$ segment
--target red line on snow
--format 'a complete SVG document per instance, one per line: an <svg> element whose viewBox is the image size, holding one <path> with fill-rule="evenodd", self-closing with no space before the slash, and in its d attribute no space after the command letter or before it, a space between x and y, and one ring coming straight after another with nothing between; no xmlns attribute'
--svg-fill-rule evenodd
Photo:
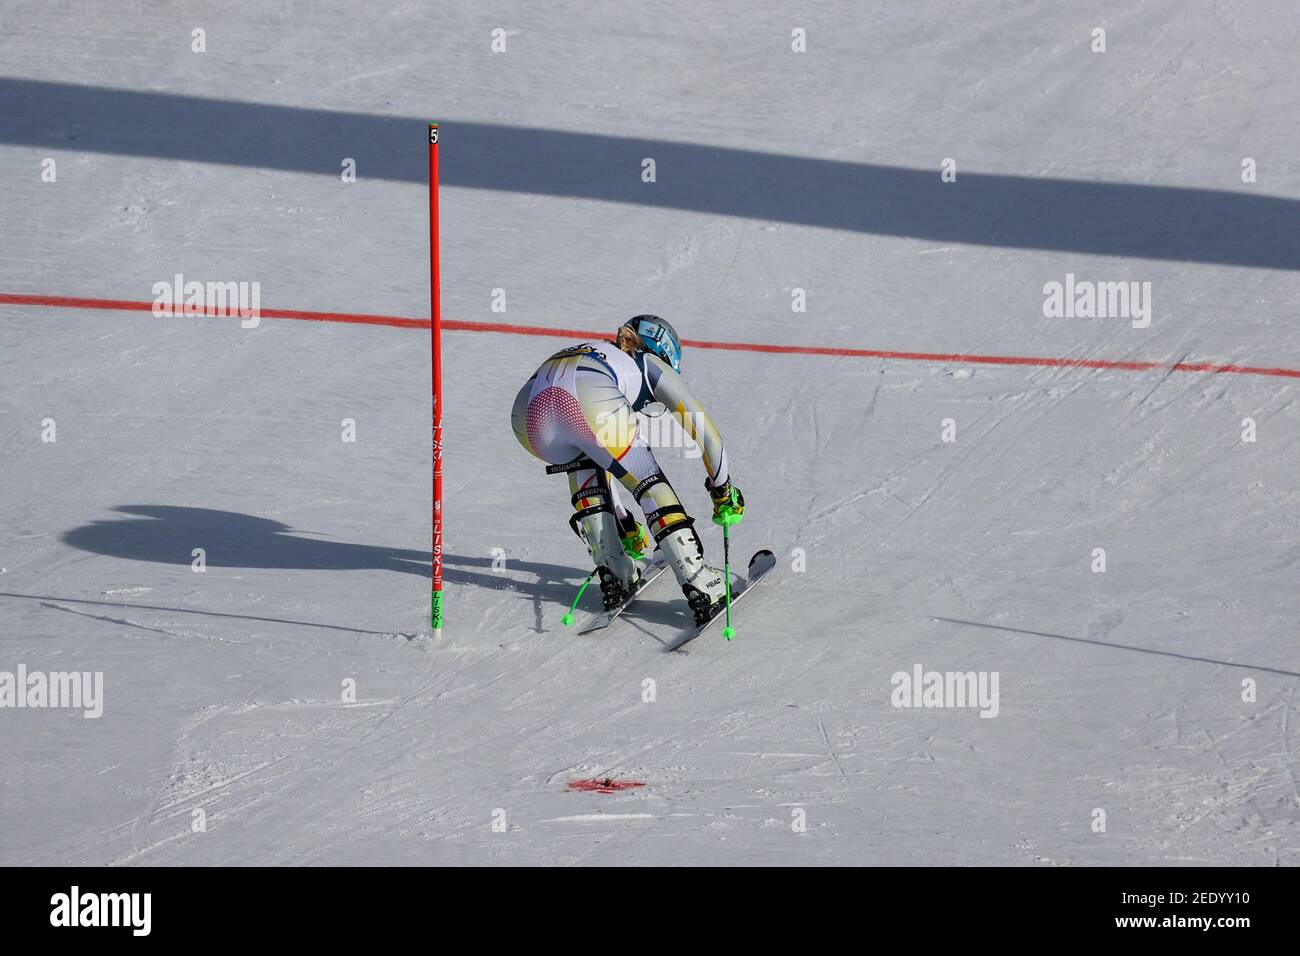
<svg viewBox="0 0 1300 956"><path fill-rule="evenodd" d="M941 353L693 340L687 339L682 344L694 348L786 355L812 355L942 363L1074 368L1129 371L1161 371L1269 376L1300 379L1300 369L1210 363L1139 361ZM430 319L355 313L345 313L263 308L259 313L262 318L269 318L428 329ZM58 296L25 295L0 293L0 305L59 307L64 308L152 312L152 302ZM555 328L445 319L441 323L444 330L555 337L571 339L605 339L609 331ZM218 313L210 311L203 314L217 317Z"/></svg>
<svg viewBox="0 0 1300 956"><path fill-rule="evenodd" d="M0 305L63 307L62 308L152 312L154 303L122 300L30 295L0 294ZM431 320L355 313L333 313L275 309L259 309L259 315L264 318L276 318L391 326L409 328L429 328ZM215 317L222 317L215 310L206 310L203 314Z"/></svg>

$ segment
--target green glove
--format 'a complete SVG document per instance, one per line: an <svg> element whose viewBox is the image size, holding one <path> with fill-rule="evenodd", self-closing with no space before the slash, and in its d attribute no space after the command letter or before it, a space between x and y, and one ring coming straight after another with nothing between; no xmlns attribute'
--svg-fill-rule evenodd
<svg viewBox="0 0 1300 956"><path fill-rule="evenodd" d="M729 479L720 486L716 487L706 478L706 488L710 493L713 503L713 522L721 526L729 526L737 523L742 519L744 511L744 499L739 489Z"/></svg>
<svg viewBox="0 0 1300 956"><path fill-rule="evenodd" d="M635 560L643 560L646 553L651 550L647 528L639 523L629 513L624 516L615 515L623 548L626 554Z"/></svg>

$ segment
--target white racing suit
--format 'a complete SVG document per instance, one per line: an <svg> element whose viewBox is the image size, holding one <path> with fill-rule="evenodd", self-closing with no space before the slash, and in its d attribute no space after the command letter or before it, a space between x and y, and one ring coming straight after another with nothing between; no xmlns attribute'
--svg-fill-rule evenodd
<svg viewBox="0 0 1300 956"><path fill-rule="evenodd" d="M654 402L662 403L699 447L712 486L721 486L728 478L727 458L718 429L677 372L655 355L644 351L632 356L611 343L593 342L562 350L546 360L518 393L511 414L516 439L534 456L552 465L574 464L568 475L575 512L573 524L587 542L601 574L607 604L616 603L636 582L639 571L623 550L618 525L629 520L608 478L611 474L633 497L644 512L650 532L669 561L693 608L701 599L714 604L725 591L722 572L704 564L702 547L692 522L641 433L635 412Z"/></svg>

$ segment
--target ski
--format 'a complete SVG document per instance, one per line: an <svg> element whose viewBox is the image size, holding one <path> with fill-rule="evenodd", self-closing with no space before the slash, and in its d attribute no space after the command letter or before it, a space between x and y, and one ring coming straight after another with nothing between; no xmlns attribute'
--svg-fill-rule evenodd
<svg viewBox="0 0 1300 956"><path fill-rule="evenodd" d="M731 602L733 607L761 581L776 565L775 555L769 550L760 550L751 557L748 568L748 577L732 585ZM718 609L710 619L702 625L692 624L685 629L664 649L668 652L676 651L697 638L719 620L725 618L724 606L719 604Z"/></svg>
<svg viewBox="0 0 1300 956"><path fill-rule="evenodd" d="M646 589L654 581L668 568L667 560L660 559L650 563L643 569L641 581L636 590L625 602L613 608L592 613L575 633L581 635L602 629L608 626L622 614Z"/></svg>

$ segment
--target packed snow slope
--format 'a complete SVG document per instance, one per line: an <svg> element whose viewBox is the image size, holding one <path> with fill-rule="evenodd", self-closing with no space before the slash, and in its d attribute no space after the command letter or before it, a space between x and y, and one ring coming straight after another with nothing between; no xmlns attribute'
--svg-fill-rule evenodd
<svg viewBox="0 0 1300 956"><path fill-rule="evenodd" d="M713 635L666 655L686 608L667 581L605 633L579 639L559 623L590 562L568 527L568 491L516 445L507 420L516 388L563 339L458 330L445 335L447 625L440 642L429 635L429 349L424 331L307 321L156 318L147 313L0 305L0 670L103 672L103 716L66 709L0 709L0 864L1295 864L1300 861L1300 535L1300 416L1295 377L1105 366L1105 362L1212 363L1300 370L1300 127L1294 3L1191 0L865 4L251 3L232 5L0 2L0 294L150 300L160 280L259 281L264 308L428 316L425 120L441 121L443 306L446 319L610 331L626 316L655 311L695 340L1099 361L1100 368L687 349L683 371L722 429L748 507L734 549L773 548L778 571L738 612L735 641ZM1044 316L1044 285L1076 281L1150 283L1150 320ZM916 669L998 676L997 709L896 707L892 675ZM700 463L679 446L659 453L689 508L707 514ZM645 785L612 793L573 792L570 781L610 777ZM703 520L710 557L720 557L719 531Z"/></svg>

